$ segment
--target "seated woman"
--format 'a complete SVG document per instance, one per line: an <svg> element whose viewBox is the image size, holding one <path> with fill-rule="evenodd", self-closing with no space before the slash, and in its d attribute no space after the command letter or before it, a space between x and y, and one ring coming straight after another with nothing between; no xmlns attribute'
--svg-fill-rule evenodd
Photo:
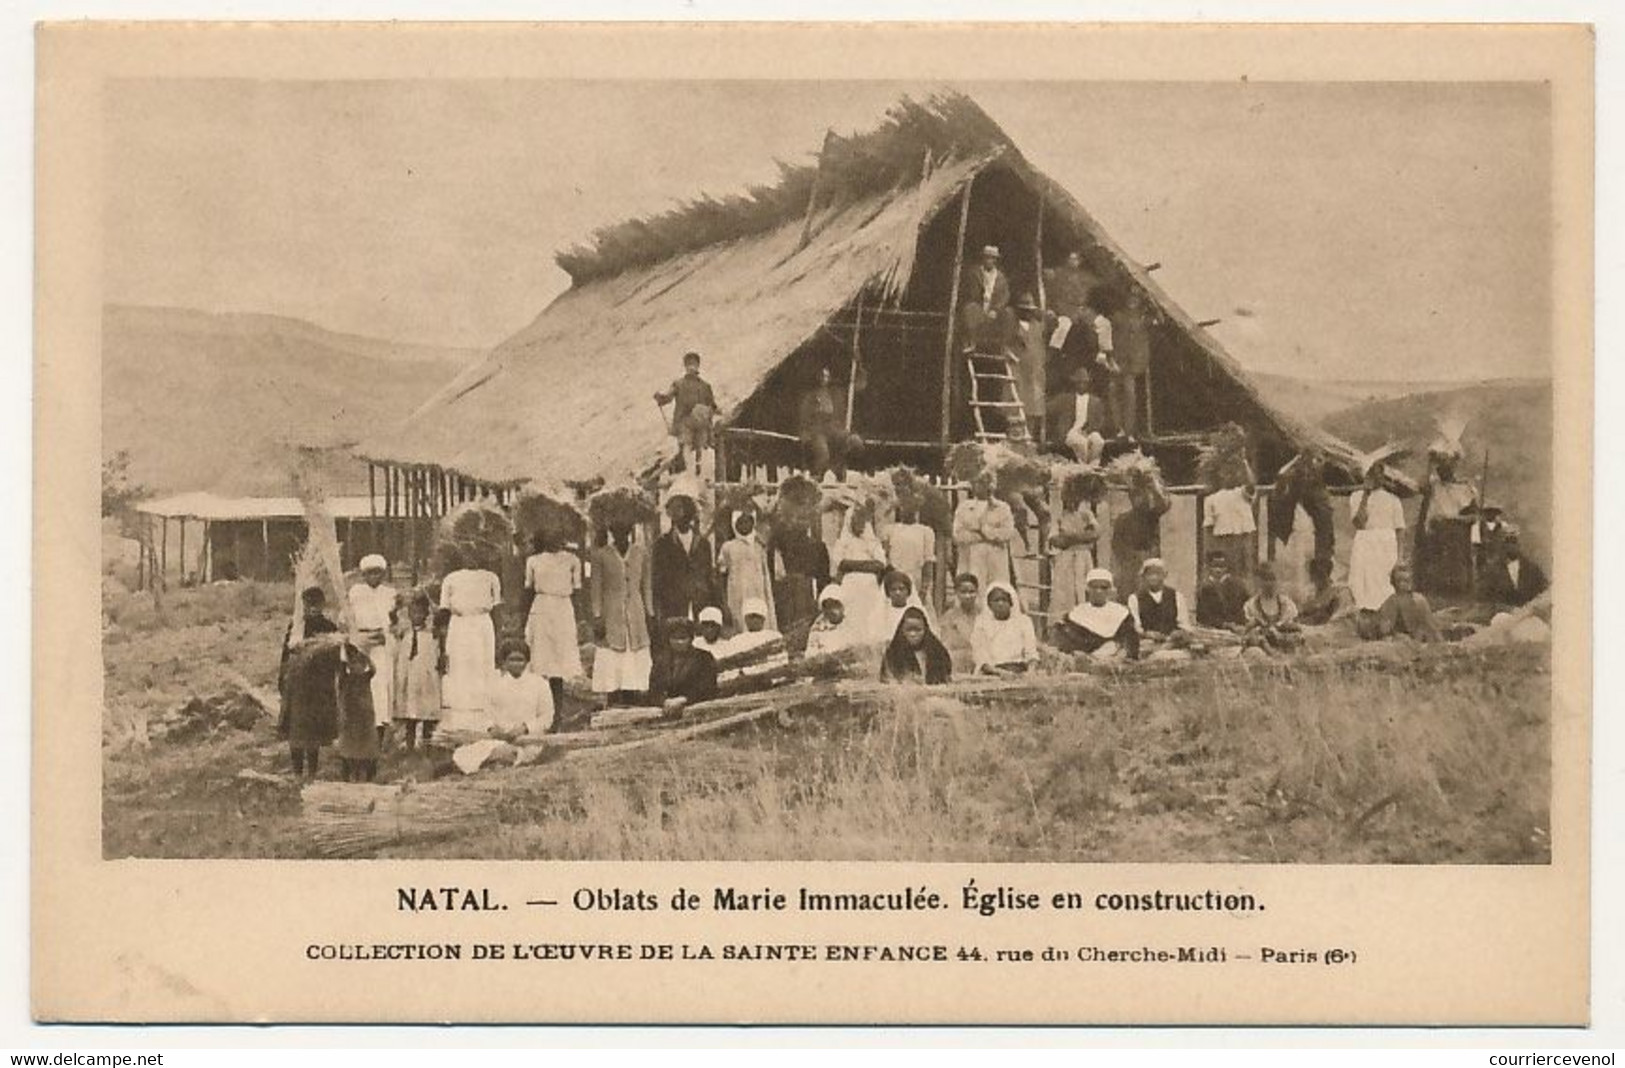
<svg viewBox="0 0 1625 1068"><path fill-rule="evenodd" d="M514 637L503 642L500 652L501 671L488 690L490 709L490 734L510 741L519 736L544 734L553 730L555 710L547 677L527 671L531 655L529 644Z"/></svg>
<svg viewBox="0 0 1625 1068"><path fill-rule="evenodd" d="M1424 596L1415 592L1413 572L1408 565L1402 564L1393 569L1390 574L1393 591L1375 614L1374 620L1368 621L1362 636L1377 640L1401 635L1419 642L1430 643L1443 641L1444 637L1435 619L1430 605Z"/></svg>
<svg viewBox="0 0 1625 1068"><path fill-rule="evenodd" d="M1189 659L1190 628L1191 624L1188 607L1181 593L1166 584L1167 569L1163 559L1152 557L1141 564L1140 587L1128 599L1128 607L1139 635L1141 657L1150 660L1176 660Z"/></svg>
<svg viewBox="0 0 1625 1068"><path fill-rule="evenodd" d="M1301 627L1297 620L1298 610L1291 598L1280 590L1278 576L1272 563L1259 564L1255 573L1258 584L1258 592L1248 599L1244 606L1243 636L1246 648L1262 649L1266 652L1295 650L1302 642Z"/></svg>
<svg viewBox="0 0 1625 1068"><path fill-rule="evenodd" d="M810 627L804 656L809 657L831 655L861 644L863 640L853 627L847 625L841 587L830 583L819 595L819 615Z"/></svg>
<svg viewBox="0 0 1625 1068"><path fill-rule="evenodd" d="M924 610L924 606L919 597L914 594L912 579L905 572L895 569L887 572L883 577L881 585L887 600L882 615L885 633L894 636L904 611L910 607L918 607ZM931 618L928 611L927 618Z"/></svg>
<svg viewBox="0 0 1625 1068"><path fill-rule="evenodd" d="M932 632L923 607L911 606L903 610L895 633L884 654L881 670L882 680L897 682L923 682L929 686L949 682L952 674L951 659L945 647Z"/></svg>
<svg viewBox="0 0 1625 1068"><path fill-rule="evenodd" d="M1353 616L1357 610L1352 594L1347 585L1332 582L1333 560L1329 557L1313 557L1308 561L1307 570L1312 592L1298 613L1298 623L1307 626L1322 626Z"/></svg>
<svg viewBox="0 0 1625 1068"><path fill-rule="evenodd" d="M1040 657L1034 624L1019 605L1015 590L1007 583L996 581L989 584L984 600L986 610L978 615L972 631L972 649L974 666L976 673L1007 677L1024 673L1038 666Z"/></svg>
<svg viewBox="0 0 1625 1068"><path fill-rule="evenodd" d="M1138 660L1140 653L1140 635L1129 607L1112 599L1114 581L1111 572L1103 568L1095 568L1087 574L1085 582L1085 600L1071 610L1056 628L1056 644L1062 651L1072 653L1081 652L1098 661L1123 660Z"/></svg>
<svg viewBox="0 0 1625 1068"><path fill-rule="evenodd" d="M724 618L721 609L715 606L708 606L700 611L698 616L697 631L693 639L694 647L710 653L715 657L724 655L727 642L722 636L724 628Z"/></svg>
<svg viewBox="0 0 1625 1068"><path fill-rule="evenodd" d="M720 677L724 681L764 674L787 665L789 661L787 648L782 633L767 626L769 609L765 601L758 598L746 598L741 609L745 628L726 642L717 659L726 663Z"/></svg>
<svg viewBox="0 0 1625 1068"><path fill-rule="evenodd" d="M666 655L656 661L651 679L650 697L659 703L665 716L679 718L688 707L716 698L718 689L717 663L711 653L695 646L695 627L687 619L678 617L666 622L667 646Z"/></svg>

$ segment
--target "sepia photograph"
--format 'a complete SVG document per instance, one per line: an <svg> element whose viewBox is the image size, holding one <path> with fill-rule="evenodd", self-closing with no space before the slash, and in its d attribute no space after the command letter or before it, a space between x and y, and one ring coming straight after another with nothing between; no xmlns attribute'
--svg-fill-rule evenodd
<svg viewBox="0 0 1625 1068"><path fill-rule="evenodd" d="M144 78L110 82L102 100L102 853L105 858L255 858L1547 865L1552 859L1552 572L1585 561L1553 551L1552 95L1544 82L276 80Z"/></svg>

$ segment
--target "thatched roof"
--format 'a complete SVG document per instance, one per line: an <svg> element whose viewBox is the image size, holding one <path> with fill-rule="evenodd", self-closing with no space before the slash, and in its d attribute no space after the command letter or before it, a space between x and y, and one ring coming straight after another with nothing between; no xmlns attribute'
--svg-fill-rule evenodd
<svg viewBox="0 0 1625 1068"><path fill-rule="evenodd" d="M671 447L651 394L680 374L680 354L698 349L724 418L737 412L774 370L867 286L897 297L907 287L921 229L975 176L994 162L1007 166L1118 262L1161 312L1197 341L1219 371L1236 381L1291 441L1320 444L1340 460L1354 454L1345 445L1275 409L1247 382L1244 370L1128 257L1068 193L1029 164L993 120L966 96L954 95L895 105L879 129L849 138L827 137L819 166L784 168L781 183L727 199L704 198L661 216L600 229L591 245L569 249L557 258L574 282L532 324L455 377L398 428L361 444L360 454L381 462L438 466L488 483L559 482L599 475L614 481L643 474ZM817 205L809 228L806 218L809 200Z"/></svg>

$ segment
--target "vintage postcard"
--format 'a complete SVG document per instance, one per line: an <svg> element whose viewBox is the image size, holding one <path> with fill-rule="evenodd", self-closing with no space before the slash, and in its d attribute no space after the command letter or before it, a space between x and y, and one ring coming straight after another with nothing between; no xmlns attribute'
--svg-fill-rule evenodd
<svg viewBox="0 0 1625 1068"><path fill-rule="evenodd" d="M1592 38L1586 26L84 25L39 29L33 986L37 1019L90 1021L1583 1024L1588 1020Z"/></svg>

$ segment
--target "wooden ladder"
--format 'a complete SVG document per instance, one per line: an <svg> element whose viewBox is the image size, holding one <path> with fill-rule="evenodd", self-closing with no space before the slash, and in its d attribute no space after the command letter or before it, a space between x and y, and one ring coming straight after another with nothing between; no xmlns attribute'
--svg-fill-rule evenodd
<svg viewBox="0 0 1625 1068"><path fill-rule="evenodd" d="M1003 426L995 430L988 427L985 415L991 411L1000 413L1007 425L1010 418L1019 419L1025 426L1027 413L1016 386L1017 379L1011 372L1011 360L1002 354L971 351L966 354L970 385L969 403L973 413L976 441L987 443L1006 440L1007 434Z"/></svg>

